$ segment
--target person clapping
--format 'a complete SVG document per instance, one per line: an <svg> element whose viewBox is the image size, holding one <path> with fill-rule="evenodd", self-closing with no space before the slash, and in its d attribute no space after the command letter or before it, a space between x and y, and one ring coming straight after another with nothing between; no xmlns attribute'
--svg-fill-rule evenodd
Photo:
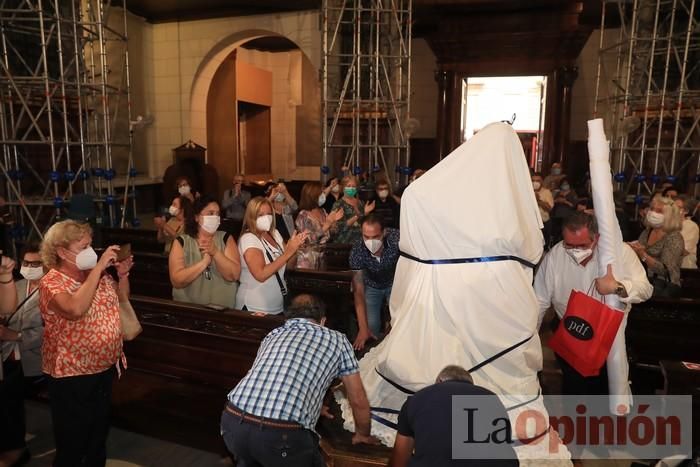
<svg viewBox="0 0 700 467"><path fill-rule="evenodd" d="M241 273L240 286L236 299L236 308L241 310L269 314L281 314L284 310L284 301L287 295L287 291L284 273L287 265L307 239L308 233L294 233L286 245L276 226L273 207L269 199L262 197L256 197L249 202L245 212L242 234L239 240L239 249L241 261Z"/></svg>
<svg viewBox="0 0 700 467"><path fill-rule="evenodd" d="M220 223L220 207L215 199L207 195L204 195L194 201L191 210L187 204L185 215L185 232L173 242L169 258L169 274L173 289L173 300L199 304L233 308L237 290L237 281L240 277L241 267L235 240L230 234L218 230Z"/></svg>

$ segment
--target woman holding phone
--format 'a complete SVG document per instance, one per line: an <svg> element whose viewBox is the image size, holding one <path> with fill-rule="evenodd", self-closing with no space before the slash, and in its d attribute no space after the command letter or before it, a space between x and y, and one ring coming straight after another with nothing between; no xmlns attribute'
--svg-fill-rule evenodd
<svg viewBox="0 0 700 467"><path fill-rule="evenodd" d="M276 227L273 206L269 199L262 197L256 197L249 202L246 209L242 231L239 241L239 249L241 260L241 272L240 285L236 298L236 308L241 310L271 314L279 314L283 312L286 289L284 274L287 263L293 258L307 237L307 233L294 233L286 245Z"/></svg>
<svg viewBox="0 0 700 467"><path fill-rule="evenodd" d="M119 305L128 301L130 291L128 275L134 261L129 257L117 263L119 247L115 245L107 247L100 258L91 247L92 231L89 225L68 220L53 224L45 234L40 253L43 264L49 270L39 283L39 306L45 326L42 348L42 370L47 376L54 435L56 447L55 467L73 467L79 465L104 465L106 461L106 440L108 431L112 383L120 362L124 360ZM118 280L114 280L105 270L111 266L116 266Z"/></svg>

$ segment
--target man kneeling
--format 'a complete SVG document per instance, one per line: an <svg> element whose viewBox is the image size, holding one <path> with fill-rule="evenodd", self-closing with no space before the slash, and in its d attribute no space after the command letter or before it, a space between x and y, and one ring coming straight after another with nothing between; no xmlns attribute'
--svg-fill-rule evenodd
<svg viewBox="0 0 700 467"><path fill-rule="evenodd" d="M486 389L475 385L469 372L460 366L450 365L441 370L436 379L436 383L419 391L409 398L402 407L398 419L397 435L389 467L482 466L515 467L519 465L515 452L510 443L493 444L483 451L483 445L475 444L475 449L488 453L489 459L478 458L458 459L454 449L455 439L463 440L472 437L471 430L482 432L490 428L477 419L474 427L463 427L463 433L454 433L455 427L462 426L452 418L455 416L453 405L454 396L474 396L468 401L475 406L472 415L477 418L476 410L489 414L489 419L508 419L505 408L494 393ZM469 457L478 453L472 452Z"/></svg>
<svg viewBox="0 0 700 467"><path fill-rule="evenodd" d="M336 331L325 328L325 307L318 298L308 295L299 295L292 302L287 313L288 319L284 325L270 332L262 341L251 370L229 394L221 422L221 432L226 445L237 461L238 467L281 465L307 467L324 466L319 447L319 439L314 429L320 415L324 396L332 381L339 376L346 388L356 425L352 443L376 443L370 436L370 421L369 404L359 373L358 363L350 343L344 335Z"/></svg>

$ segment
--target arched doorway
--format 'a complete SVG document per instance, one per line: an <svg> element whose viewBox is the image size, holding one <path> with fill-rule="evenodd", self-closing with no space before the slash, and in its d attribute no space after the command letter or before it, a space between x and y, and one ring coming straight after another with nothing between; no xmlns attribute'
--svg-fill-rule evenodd
<svg viewBox="0 0 700 467"><path fill-rule="evenodd" d="M320 88L317 68L295 42L279 34L255 30L246 36L233 38L227 46L217 48L201 65L194 82L192 91L191 120L193 139L206 142L208 162L219 172L222 190L228 186L228 182L235 173L244 172L253 180L276 178L295 179L318 178L318 167L320 163Z"/></svg>

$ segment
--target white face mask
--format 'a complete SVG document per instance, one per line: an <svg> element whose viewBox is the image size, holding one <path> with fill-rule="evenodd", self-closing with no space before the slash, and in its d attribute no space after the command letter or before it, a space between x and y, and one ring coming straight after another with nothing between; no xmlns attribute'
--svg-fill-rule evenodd
<svg viewBox="0 0 700 467"><path fill-rule="evenodd" d="M321 193L319 196L318 201L319 208L320 207L324 205L326 201L326 197L325 193Z"/></svg>
<svg viewBox="0 0 700 467"><path fill-rule="evenodd" d="M202 229L211 234L216 232L220 224L220 216L216 215L205 215L201 217L202 221L201 225Z"/></svg>
<svg viewBox="0 0 700 467"><path fill-rule="evenodd" d="M256 226L257 230L265 232L269 231L272 225L273 220L273 216L271 215L261 215L263 216L259 216L256 220Z"/></svg>
<svg viewBox="0 0 700 467"><path fill-rule="evenodd" d="M365 239L364 241L365 245L369 251L373 254L377 254L376 253L381 247L383 243L384 242L380 239Z"/></svg>
<svg viewBox="0 0 700 467"><path fill-rule="evenodd" d="M171 205L168 210L169 214L172 216L177 216L179 213L179 208L176 207Z"/></svg>
<svg viewBox="0 0 700 467"><path fill-rule="evenodd" d="M585 249L577 248L568 248L570 249L565 249L566 253L578 264L580 264L590 257L593 253L592 248Z"/></svg>
<svg viewBox="0 0 700 467"><path fill-rule="evenodd" d="M75 263L74 263L79 270L88 270L92 269L96 266L98 258L97 254L92 247L87 247L87 248L78 253L75 258Z"/></svg>
<svg viewBox="0 0 700 467"><path fill-rule="evenodd" d="M285 198L284 194L280 193L277 193L274 199L274 200L278 202L282 202L286 199Z"/></svg>
<svg viewBox="0 0 700 467"><path fill-rule="evenodd" d="M665 218L664 214L653 211L648 211L646 218L647 223L653 228L657 228L662 226L664 222Z"/></svg>
<svg viewBox="0 0 700 467"><path fill-rule="evenodd" d="M389 196L389 191L387 190L379 190L377 193L380 199L384 200L385 199Z"/></svg>
<svg viewBox="0 0 700 467"><path fill-rule="evenodd" d="M334 185L331 189L332 192L337 194L338 193L340 192L340 186L338 185Z"/></svg>
<svg viewBox="0 0 700 467"><path fill-rule="evenodd" d="M20 270L20 274L27 280L31 281L35 281L41 279L44 275L44 271L42 267L36 267L22 266Z"/></svg>
<svg viewBox="0 0 700 467"><path fill-rule="evenodd" d="M532 183L534 190L539 190L541 187L541 182L537 181L532 182Z"/></svg>
<svg viewBox="0 0 700 467"><path fill-rule="evenodd" d="M191 189L189 185L183 185L178 188L178 190L179 194L184 196L189 194L191 193Z"/></svg>

